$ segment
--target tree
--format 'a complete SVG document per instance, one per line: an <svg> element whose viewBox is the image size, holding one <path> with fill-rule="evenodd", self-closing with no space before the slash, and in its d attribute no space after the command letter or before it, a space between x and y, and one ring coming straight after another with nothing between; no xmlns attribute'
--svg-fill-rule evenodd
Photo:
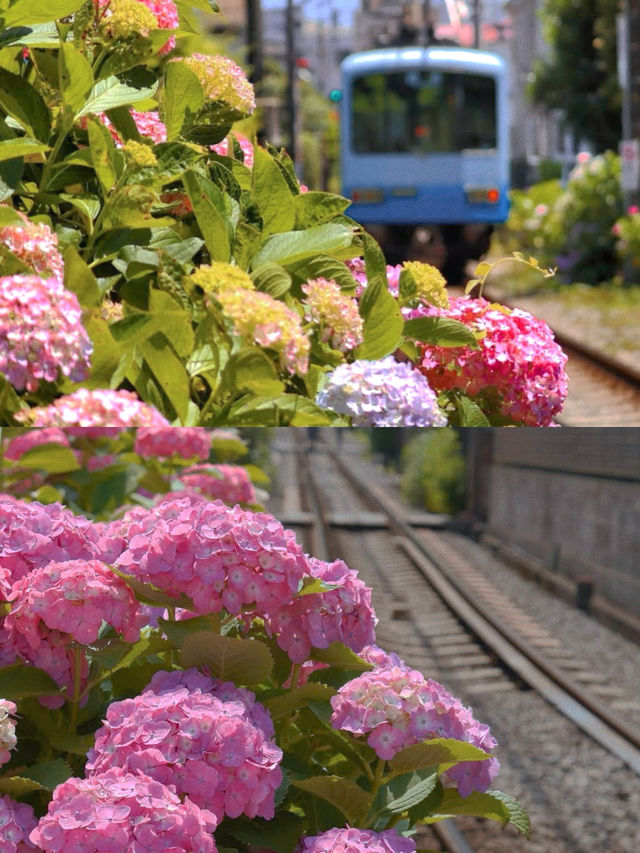
<svg viewBox="0 0 640 853"><path fill-rule="evenodd" d="M621 97L617 76L616 17L618 10L617 0L546 0L542 10L545 39L550 46L549 56L537 62L530 91L533 101L550 109L565 110L567 123L577 136L591 142L597 151L617 148L621 133Z"/></svg>

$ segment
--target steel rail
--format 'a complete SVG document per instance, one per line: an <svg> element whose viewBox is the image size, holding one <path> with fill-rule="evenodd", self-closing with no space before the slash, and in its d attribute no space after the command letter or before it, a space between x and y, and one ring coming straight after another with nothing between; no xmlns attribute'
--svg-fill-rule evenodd
<svg viewBox="0 0 640 853"><path fill-rule="evenodd" d="M485 644L528 684L590 736L640 775L640 734L632 729L547 659L540 655L533 646L500 620L480 611L469 592L451 576L438 556L433 553L401 515L382 489L365 481L342 461L333 449L327 448L342 474L358 491L380 507L389 517L392 528L399 534L398 543L442 598Z"/></svg>
<svg viewBox="0 0 640 853"><path fill-rule="evenodd" d="M335 526L332 518L325 513L309 458L309 454L303 453L299 438L296 442L296 456L301 490L306 498L312 517L310 523L314 545L314 555L325 562L331 561L335 557L329 545L330 529ZM448 853L476 853L451 819L445 819L429 826L438 839L445 847Z"/></svg>

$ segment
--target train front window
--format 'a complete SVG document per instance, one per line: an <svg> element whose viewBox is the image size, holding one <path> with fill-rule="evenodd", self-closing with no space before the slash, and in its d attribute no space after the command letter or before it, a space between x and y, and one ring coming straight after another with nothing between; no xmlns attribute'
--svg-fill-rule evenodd
<svg viewBox="0 0 640 853"><path fill-rule="evenodd" d="M490 150L497 148L496 127L496 84L493 78L482 75L436 71L414 70L407 72L367 75L355 79L353 85L353 148L356 153L368 154L405 152L410 153L457 152L467 149Z"/></svg>

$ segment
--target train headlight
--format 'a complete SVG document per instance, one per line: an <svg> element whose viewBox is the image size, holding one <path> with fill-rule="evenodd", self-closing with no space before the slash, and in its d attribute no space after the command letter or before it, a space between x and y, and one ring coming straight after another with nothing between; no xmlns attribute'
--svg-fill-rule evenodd
<svg viewBox="0 0 640 853"><path fill-rule="evenodd" d="M495 205L499 203L501 198L501 193L499 189L495 187L472 187L465 190L467 200L469 204L488 204Z"/></svg>

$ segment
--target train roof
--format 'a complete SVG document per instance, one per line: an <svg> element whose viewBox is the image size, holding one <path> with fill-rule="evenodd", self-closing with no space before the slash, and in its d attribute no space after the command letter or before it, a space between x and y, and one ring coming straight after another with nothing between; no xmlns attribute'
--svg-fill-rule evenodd
<svg viewBox="0 0 640 853"><path fill-rule="evenodd" d="M346 75L366 71L387 68L417 67L433 65L440 67L449 67L453 70L474 70L487 73L500 73L506 69L506 60L496 53L455 46L433 46L424 48L416 46L378 49L352 54L346 57L341 64L342 70Z"/></svg>

